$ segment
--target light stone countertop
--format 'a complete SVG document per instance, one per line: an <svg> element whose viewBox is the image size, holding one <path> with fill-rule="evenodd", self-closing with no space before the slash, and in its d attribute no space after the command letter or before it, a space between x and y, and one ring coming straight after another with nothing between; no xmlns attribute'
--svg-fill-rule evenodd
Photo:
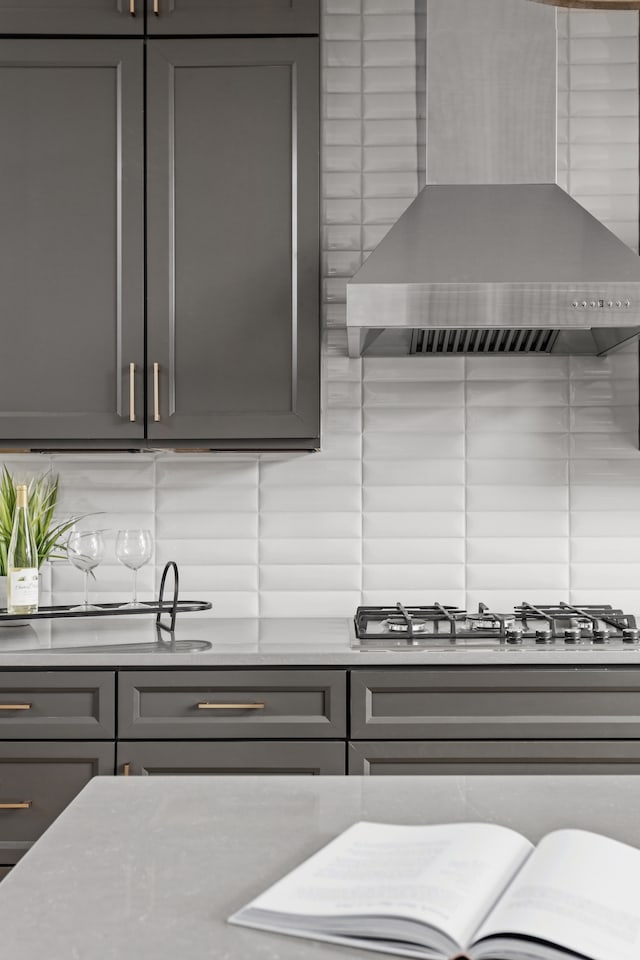
<svg viewBox="0 0 640 960"><path fill-rule="evenodd" d="M419 646L393 650L377 649L360 650L350 618L298 619L293 618L235 619L218 619L197 614L185 614L178 619L174 643L166 632L156 633L154 616L146 616L33 621L26 626L0 626L0 668L129 667L195 667L238 666L242 667L315 666L319 667L415 665L430 666L486 665L640 665L640 645L626 645L619 641L603 646L584 643L570 647L557 642L553 647L530 644L521 646L501 645L484 640L460 641L455 645ZM207 648L195 651L190 647L194 642Z"/></svg>
<svg viewBox="0 0 640 960"><path fill-rule="evenodd" d="M0 954L8 960L216 960L366 960L379 954L230 926L227 917L354 822L362 819L394 823L497 822L518 830L535 842L553 829L569 827L593 830L640 847L640 777L634 776L427 776L423 777L189 777L94 778L0 885Z"/></svg>

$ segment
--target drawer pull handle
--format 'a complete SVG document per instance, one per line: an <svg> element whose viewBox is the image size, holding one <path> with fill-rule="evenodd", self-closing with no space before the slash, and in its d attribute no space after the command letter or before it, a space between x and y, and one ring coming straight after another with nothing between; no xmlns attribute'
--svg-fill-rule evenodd
<svg viewBox="0 0 640 960"><path fill-rule="evenodd" d="M4 803L0 802L0 810L19 810L28 809L32 805L32 801L11 802Z"/></svg>
<svg viewBox="0 0 640 960"><path fill-rule="evenodd" d="M125 777L130 777L131 765L130 763L124 763L123 766L123 771L122 775Z"/></svg>
<svg viewBox="0 0 640 960"><path fill-rule="evenodd" d="M265 708L265 703L219 703L199 702L197 705L198 709L203 710L226 710L230 709L241 710L260 710Z"/></svg>
<svg viewBox="0 0 640 960"><path fill-rule="evenodd" d="M153 362L153 402L154 412L153 416L154 422L159 422L161 418L160 416L159 399L159 378L160 366L158 362Z"/></svg>
<svg viewBox="0 0 640 960"><path fill-rule="evenodd" d="M159 8L159 0L153 0L153 14L158 17L160 13Z"/></svg>
<svg viewBox="0 0 640 960"><path fill-rule="evenodd" d="M24 710L28 710L32 708L32 703L20 703L18 704L0 704L0 711L9 711Z"/></svg>

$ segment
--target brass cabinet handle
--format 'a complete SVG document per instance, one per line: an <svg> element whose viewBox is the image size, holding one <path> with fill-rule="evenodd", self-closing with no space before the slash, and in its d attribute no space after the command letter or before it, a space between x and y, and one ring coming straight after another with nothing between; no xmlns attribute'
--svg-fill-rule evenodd
<svg viewBox="0 0 640 960"><path fill-rule="evenodd" d="M136 17L135 6L135 0L129 0L129 12L132 17Z"/></svg>
<svg viewBox="0 0 640 960"><path fill-rule="evenodd" d="M159 10L159 0L153 0L153 13L155 16L159 16L160 11Z"/></svg>
<svg viewBox="0 0 640 960"><path fill-rule="evenodd" d="M123 766L123 771L122 776L126 777L130 776L131 767L131 763L124 763Z"/></svg>
<svg viewBox="0 0 640 960"><path fill-rule="evenodd" d="M220 710L224 709L247 710L260 710L265 708L265 703L258 702L256 703L219 703L199 702L196 707L201 710Z"/></svg>
<svg viewBox="0 0 640 960"><path fill-rule="evenodd" d="M15 704L0 704L0 711L30 710L32 707L32 703L19 703Z"/></svg>
<svg viewBox="0 0 640 960"><path fill-rule="evenodd" d="M135 403L135 371L136 365L132 361L129 365L129 405L130 409L129 418L130 422L136 422Z"/></svg>
<svg viewBox="0 0 640 960"><path fill-rule="evenodd" d="M32 801L23 801L14 803L6 802L0 802L0 810L17 810L28 809L32 805Z"/></svg>
<svg viewBox="0 0 640 960"><path fill-rule="evenodd" d="M154 404L154 422L160 422L159 397L159 372L160 366L158 362L154 362L153 367L153 382Z"/></svg>

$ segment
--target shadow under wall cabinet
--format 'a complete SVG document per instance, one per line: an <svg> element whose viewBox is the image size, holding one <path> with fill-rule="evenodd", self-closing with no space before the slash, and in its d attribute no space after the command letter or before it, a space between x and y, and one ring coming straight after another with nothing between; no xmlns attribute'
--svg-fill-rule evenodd
<svg viewBox="0 0 640 960"><path fill-rule="evenodd" d="M7 337L0 366L0 446L38 448L311 448L319 446L319 73L317 36L151 39L144 42L133 39L0 39L0 126L4 133L0 157L0 280ZM203 18L238 20L238 4L219 1ZM196 17L196 4L172 0L177 23L179 13ZM55 17L55 4L40 2L47 24ZM0 23L9 21L11 5L0 0ZM273 5L287 16L299 7L288 2ZM242 3L250 30L250 9L258 3Z"/></svg>
<svg viewBox="0 0 640 960"><path fill-rule="evenodd" d="M222 669L0 670L0 874L11 866L93 775L299 774L314 775L609 773L640 773L640 670L634 667L500 668L317 668L300 669L238 668Z"/></svg>

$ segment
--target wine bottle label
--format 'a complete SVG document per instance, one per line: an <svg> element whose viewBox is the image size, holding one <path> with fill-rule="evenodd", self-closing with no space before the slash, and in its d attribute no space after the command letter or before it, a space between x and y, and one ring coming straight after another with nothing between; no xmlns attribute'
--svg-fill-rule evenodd
<svg viewBox="0 0 640 960"><path fill-rule="evenodd" d="M8 594L12 608L38 605L38 568L24 568L19 570L14 570L9 572Z"/></svg>

